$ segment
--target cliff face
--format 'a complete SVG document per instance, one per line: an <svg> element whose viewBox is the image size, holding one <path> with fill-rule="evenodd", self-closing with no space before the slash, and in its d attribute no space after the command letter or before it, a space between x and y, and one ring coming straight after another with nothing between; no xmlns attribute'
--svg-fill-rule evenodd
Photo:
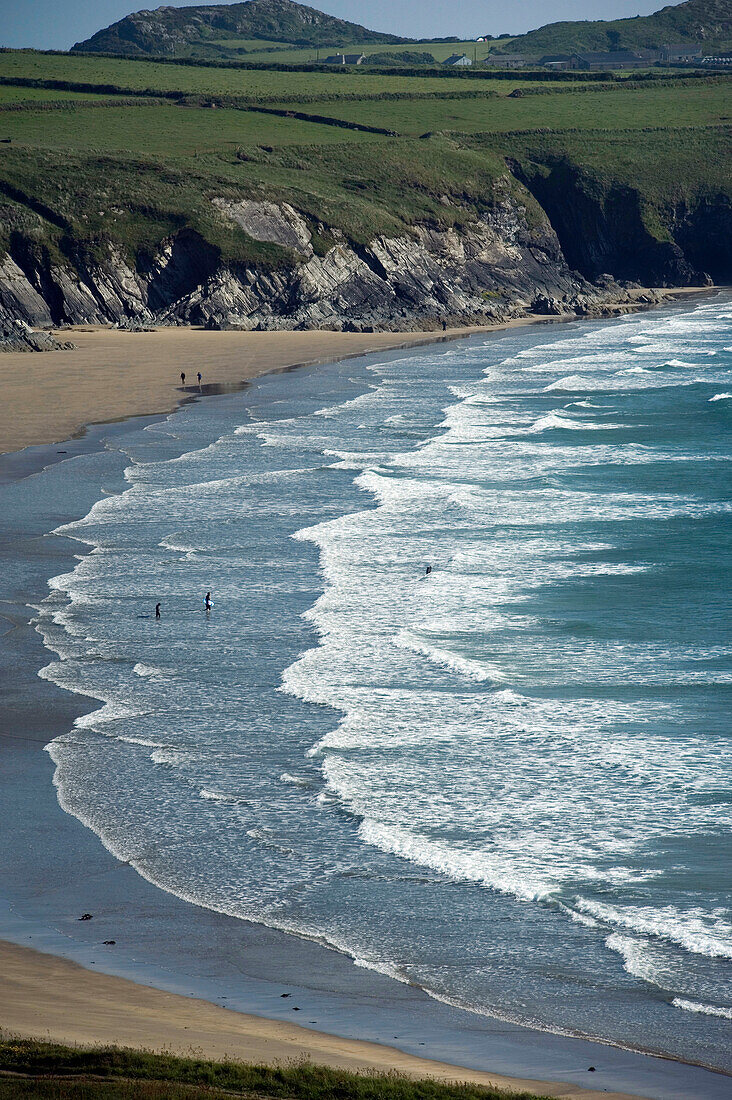
<svg viewBox="0 0 732 1100"><path fill-rule="evenodd" d="M617 280L634 280L646 285L696 285L711 281L702 261L719 277L727 271L732 214L727 203L674 211L678 241L654 239L646 227L637 196L613 192L599 194L584 186L560 165L546 174L524 172L524 179L545 210L535 206L527 192L525 205L509 182L487 212L467 215L461 228L416 227L409 236L376 237L365 246L352 245L335 229L312 235L308 221L291 206L247 199L214 198L211 203L223 221L257 241L279 246L291 260L275 268L221 262L218 250L189 228L171 235L154 254L133 264L111 243L87 256L79 248L51 254L32 226L39 215L28 211L8 236L11 250L0 259L0 344L24 339L17 322L43 329L66 324L200 324L211 328L405 330L489 322L531 313L600 315L629 297ZM0 206L0 228L5 213L12 208Z"/></svg>
<svg viewBox="0 0 732 1100"><path fill-rule="evenodd" d="M512 165L515 174L529 189L545 211L556 233L568 263L588 279L595 280L602 272L610 272L616 278L656 286L695 285L728 281L732 272L732 212L728 198L722 195L699 198L693 205L664 210L662 224L658 224L662 213L650 206L636 189L616 182L604 184L587 176L574 165L561 158L547 164Z"/></svg>
<svg viewBox="0 0 732 1100"><path fill-rule="evenodd" d="M532 308L551 313L570 309L589 312L609 296L569 269L554 232L546 221L530 227L524 208L508 198L460 231L418 227L410 237L378 237L361 249L339 240L322 255L316 255L307 222L290 206L250 201L213 200L224 217L243 228L255 240L272 242L292 251L292 264L272 270L218 263L215 251L199 235L185 230L167 240L152 259L136 269L113 247L94 261L79 259L75 265L55 259L16 233L9 253L0 262L0 324L18 320L41 327L85 323L187 323L260 329L332 328L337 329L409 329L435 326L443 322L463 324L519 315Z"/></svg>

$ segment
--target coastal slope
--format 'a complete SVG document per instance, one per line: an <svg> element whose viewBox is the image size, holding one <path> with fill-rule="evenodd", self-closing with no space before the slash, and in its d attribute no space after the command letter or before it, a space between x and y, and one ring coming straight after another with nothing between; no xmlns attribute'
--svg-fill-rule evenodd
<svg viewBox="0 0 732 1100"><path fill-rule="evenodd" d="M297 65L288 71L228 63L135 60L86 54L52 55L10 51L0 55L0 340L14 347L34 329L76 324L183 325L244 329L414 330L497 323L531 314L601 316L626 303L637 286L669 287L727 283L732 277L732 207L728 76L700 75L692 79L595 80L596 74L550 74L540 82L528 75L502 80L482 71L466 77L376 74L347 66L324 72Z"/></svg>

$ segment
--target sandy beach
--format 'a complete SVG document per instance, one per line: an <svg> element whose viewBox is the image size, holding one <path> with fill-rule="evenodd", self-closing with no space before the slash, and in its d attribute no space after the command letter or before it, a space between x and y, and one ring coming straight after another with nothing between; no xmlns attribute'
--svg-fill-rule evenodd
<svg viewBox="0 0 732 1100"><path fill-rule="evenodd" d="M108 1044L197 1055L216 1060L230 1058L259 1063L283 1063L303 1059L350 1071L395 1071L415 1077L429 1077L444 1081L463 1081L517 1091L530 1091L553 1097L590 1100L601 1095L611 1100L633 1100L630 1094L601 1092L575 1086L475 1072L406 1054L394 1048L333 1036L294 1025L231 1011L209 1003L167 993L126 980L88 971L70 962L0 941L0 1029L7 1034L81 1045Z"/></svg>
<svg viewBox="0 0 732 1100"><path fill-rule="evenodd" d="M79 434L89 423L101 423L138 415L171 412L186 396L215 391L220 387L236 387L260 375L297 366L338 360L349 357L492 331L504 326L431 332L366 334L322 331L292 332L212 332L194 328L162 328L146 332L130 332L105 328L71 328L63 330L63 338L76 344L75 350L0 355L0 382L3 398L0 414L0 452L7 453L33 445L57 442ZM202 371L202 391L197 385L196 374ZM181 385L180 372L186 375L186 386Z"/></svg>
<svg viewBox="0 0 732 1100"><path fill-rule="evenodd" d="M259 980L257 951L270 956L269 940L260 947L241 923L198 909L156 890L103 849L94 835L59 809L50 780L51 764L40 747L70 725L69 713L79 702L36 678L40 643L23 618L26 603L39 597L31 587L8 616L6 663L22 658L24 681L8 692L0 736L18 745L13 759L8 755L7 790L27 782L30 801L37 784L36 814L49 837L58 826L58 847L70 864L52 868L65 888L81 896L80 883L89 884L84 904L121 922L132 912L138 936L127 970L136 981L96 970L100 929L77 952L84 966L54 953L54 941L34 937L42 952L0 940L0 1033L83 1045L108 1044L272 1063L304 1058L348 1070L401 1072L412 1076L464 1081L556 1097L629 1099L639 1096L687 1096L684 1073L703 1073L708 1096L722 1095L726 1077L581 1040L581 1057L572 1061L577 1080L562 1084L556 1066L542 1066L555 1080L494 1074L439 1060L439 1044L423 1033L435 1060L400 1050L385 1043L365 1041L222 1007L199 985L194 998L165 990L144 957L146 927L174 928L183 908L193 913L194 929L189 943L211 942L221 928L222 961L235 959L242 972ZM241 333L172 328L136 333L99 328L69 329L62 334L77 345L76 351L0 355L3 402L0 411L0 452L7 454L28 446L50 445L83 433L86 426L170 411L189 397L232 389L269 372L487 332L508 326L439 332L358 334L329 332ZM27 894L10 907L22 920L24 904L31 913L48 882L34 821L25 823L9 800L6 812L18 822L16 859L27 850L39 864L28 875ZM593 1073L599 1089L585 1087L592 1048L637 1086L645 1082L643 1062L651 1075L642 1093L612 1091ZM44 922L65 940L90 929L78 924L77 905L58 890L51 897ZM302 956L304 968L331 953L284 936ZM52 548L60 564L35 562L40 582L63 567L69 548ZM358 972L366 1003L388 980ZM498 1044L521 1028L480 1020ZM543 1055L535 1045L526 1061L510 1064L508 1069L539 1069ZM234 937L253 944L251 971L244 970ZM424 1011L441 1026L445 1008L429 1000ZM407 1013L422 994L398 987ZM667 1092L651 1077L658 1069L679 1087ZM562 319L538 317L511 322L516 326ZM323 990L340 992L330 972ZM550 1044L574 1043L557 1036L543 1036ZM352 964L334 955L339 972ZM529 1046L538 1034L523 1028ZM332 1017L317 1022L339 1030ZM56 450L48 446L42 449L51 462ZM196 371L203 372L203 389L196 385ZM23 730L23 745L14 735ZM481 1052L483 1064L494 1064ZM30 541L33 530L20 535Z"/></svg>
<svg viewBox="0 0 732 1100"><path fill-rule="evenodd" d="M58 442L76 436L89 424L109 422L132 416L170 412L187 396L215 392L220 387L236 387L260 375L297 366L335 361L349 357L459 338L531 324L571 321L574 315L552 317L533 315L500 324L433 331L361 333L322 331L242 332L233 331L213 332L198 328L170 327L140 332L89 326L64 328L59 335L76 346L72 351L0 353L0 384L3 399L0 409L0 453L13 452L29 446ZM680 288L652 292L669 300L707 292L712 288ZM640 299L650 292L639 289L630 296ZM202 390L197 386L197 371L202 373ZM180 381L181 371L187 376L184 388ZM618 306L618 312L627 312L628 304Z"/></svg>

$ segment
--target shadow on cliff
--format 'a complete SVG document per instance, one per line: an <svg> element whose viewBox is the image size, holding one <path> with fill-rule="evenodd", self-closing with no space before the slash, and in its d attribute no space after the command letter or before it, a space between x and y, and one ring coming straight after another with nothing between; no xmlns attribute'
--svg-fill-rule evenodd
<svg viewBox="0 0 732 1100"><path fill-rule="evenodd" d="M729 282L732 270L732 208L724 195L701 201L696 206L673 209L659 209L646 200L632 187L615 182L601 181L563 158L548 158L544 163L508 161L512 173L532 194L544 210L556 233L567 261L571 267L593 281L606 272L615 278L656 286L677 286Z"/></svg>

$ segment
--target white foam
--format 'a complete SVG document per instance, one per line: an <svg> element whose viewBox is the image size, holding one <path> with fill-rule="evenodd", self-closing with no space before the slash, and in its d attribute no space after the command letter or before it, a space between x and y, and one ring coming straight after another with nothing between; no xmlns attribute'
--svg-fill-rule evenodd
<svg viewBox="0 0 732 1100"><path fill-rule="evenodd" d="M493 681L501 681L505 679L504 674L496 667L492 665L485 665L478 661L461 655L431 642L427 638L415 634L407 630L402 630L394 640L396 646L413 651L426 657L433 663L451 670L478 682Z"/></svg>
<svg viewBox="0 0 732 1100"><path fill-rule="evenodd" d="M154 764L163 766L174 767L190 759L190 755L180 751L162 747L156 749L151 753L150 758Z"/></svg>
<svg viewBox="0 0 732 1100"><path fill-rule="evenodd" d="M615 423L599 423L587 420L576 420L565 415L560 411L555 411L537 419L529 430L532 433L538 433L548 430L554 430L558 429L576 431L611 430L622 429L626 425Z"/></svg>
<svg viewBox="0 0 732 1100"><path fill-rule="evenodd" d="M338 416L345 412L355 409L360 409L365 405L371 403L373 399L374 389L366 393L341 403L324 407L315 411L312 415L324 418L333 418Z"/></svg>
<svg viewBox="0 0 732 1100"><path fill-rule="evenodd" d="M74 727L78 729L95 729L99 726L120 721L125 721L138 716L141 712L126 705L114 702L107 702L100 708L88 714L78 717L74 722Z"/></svg>
<svg viewBox="0 0 732 1100"><path fill-rule="evenodd" d="M564 377L544 387L544 392L561 391L578 391L591 390L599 388L596 382L580 375L575 374Z"/></svg>
<svg viewBox="0 0 732 1100"><path fill-rule="evenodd" d="M675 997L671 1002L673 1006L690 1012L732 1020L732 1007L725 1007L705 1004L688 1000L680 997Z"/></svg>
<svg viewBox="0 0 732 1100"><path fill-rule="evenodd" d="M632 976L655 985L662 985L659 966L655 965L655 961L647 940L643 940L616 933L606 936L605 944L611 950L621 955L625 971ZM576 913L576 919L582 919L582 913ZM598 921L593 921L594 926L599 927Z"/></svg>
<svg viewBox="0 0 732 1100"><path fill-rule="evenodd" d="M593 403L588 400L578 400L580 401L571 402L564 406L566 408L579 408L602 409L612 408L614 406L601 405Z"/></svg>
<svg viewBox="0 0 732 1100"><path fill-rule="evenodd" d="M728 399L732 399L732 393L728 392L722 392L717 394L716 394L709 399L710 402L714 402Z"/></svg>
<svg viewBox="0 0 732 1100"><path fill-rule="evenodd" d="M459 849L447 843L431 840L402 826L390 825L370 819L363 819L358 833L365 842L420 865L428 867L457 881L478 882L504 893L528 900L548 899L556 891L556 884L542 876L533 877L513 866L510 859L498 852L492 857L485 853Z"/></svg>
<svg viewBox="0 0 732 1100"><path fill-rule="evenodd" d="M583 898L577 898L577 908L609 924L618 926L677 944L692 954L702 955L707 957L732 959L732 927L725 918L726 913L722 911L706 912L696 908L683 911L671 906L663 906L656 909L649 906L612 905Z"/></svg>
<svg viewBox="0 0 732 1100"><path fill-rule="evenodd" d="M199 792L199 796L205 800L226 803L236 803L241 800L236 796L226 794L207 788L202 788Z"/></svg>
<svg viewBox="0 0 732 1100"><path fill-rule="evenodd" d="M153 681L160 682L168 680L171 678L168 672L156 666L145 664L141 662L137 662L133 667L133 673L141 678Z"/></svg>
<svg viewBox="0 0 732 1100"><path fill-rule="evenodd" d="M182 554L190 560L198 553L202 552L205 549L199 545L194 545L183 541L178 532L164 537L158 544L161 548Z"/></svg>
<svg viewBox="0 0 732 1100"><path fill-rule="evenodd" d="M306 777L293 775L287 772L283 772L279 778L281 782L290 785L301 787L309 787L312 785L312 781Z"/></svg>

